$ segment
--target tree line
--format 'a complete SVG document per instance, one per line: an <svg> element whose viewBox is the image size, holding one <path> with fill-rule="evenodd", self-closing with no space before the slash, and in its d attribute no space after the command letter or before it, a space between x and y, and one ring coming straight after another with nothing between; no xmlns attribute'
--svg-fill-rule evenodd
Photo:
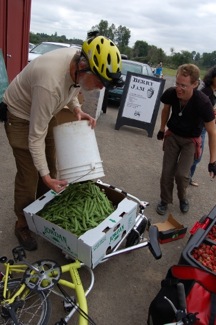
<svg viewBox="0 0 216 325"><path fill-rule="evenodd" d="M163 49L149 44L145 41L141 40L136 41L133 47L129 47L129 42L131 35L130 30L126 27L121 25L117 27L113 24L109 25L108 21L102 19L98 25L92 26L91 31L98 30L99 34L107 37L113 40L118 47L121 53L127 55L129 59L138 61L149 64L153 66L162 61L164 66L168 68L175 69L180 65L184 63L194 63L202 69L208 69L216 64L216 50L211 53L206 53L200 54L199 52L193 51L192 52L186 51L175 52L174 47L170 48L170 55L166 54ZM40 42L47 41L67 43L74 44L82 44L83 40L74 38L69 40L65 35L58 36L56 31L53 35L49 35L42 33L34 33L30 32L30 42L35 44L39 44Z"/></svg>

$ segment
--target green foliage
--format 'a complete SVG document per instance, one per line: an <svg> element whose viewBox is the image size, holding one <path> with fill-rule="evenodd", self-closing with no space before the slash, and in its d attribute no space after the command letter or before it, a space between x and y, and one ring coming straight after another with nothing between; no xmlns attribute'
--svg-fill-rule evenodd
<svg viewBox="0 0 216 325"><path fill-rule="evenodd" d="M157 48L157 47L151 45L150 47L149 45L148 58L147 57L149 63L150 61L153 65L157 65L159 62L163 62L163 65L166 61L166 57L165 53L161 48Z"/></svg>
<svg viewBox="0 0 216 325"><path fill-rule="evenodd" d="M197 65L201 69L205 70L205 71L216 64L216 51L209 53L205 53L204 52L202 56L199 52L193 51L192 52L186 51L175 52L174 47L170 47L170 55L166 55L163 49L157 47L153 45L149 45L146 41L142 40L137 40L132 49L128 46L131 35L131 31L126 27L121 25L117 27L113 24L109 25L108 21L104 20L101 20L98 25L92 26L91 31L98 30L99 34L107 37L114 41L118 47L121 53L126 54L128 58L142 62L148 63L153 66L156 66L159 62L163 62L163 65L172 70L176 70L179 65L186 63L192 63ZM56 31L53 35L49 35L42 33L35 33L30 32L30 42L36 44L45 41L61 42L65 43L76 44L82 44L83 40L74 38L72 39L67 39L65 35L58 36Z"/></svg>
<svg viewBox="0 0 216 325"><path fill-rule="evenodd" d="M67 39L65 35L58 36L56 31L55 34L50 35L43 33L34 33L30 32L29 41L30 42L34 44L38 44L45 41L54 42L73 44L82 44L83 42L83 40L79 39Z"/></svg>
<svg viewBox="0 0 216 325"><path fill-rule="evenodd" d="M98 30L100 35L106 36L115 42L115 43L118 47L120 51L120 52L125 53L126 50L128 46L130 37L131 37L131 33L129 29L128 29L124 26L120 26L116 28L114 24L110 25L109 27L108 22L109 21L101 20L99 24L94 26L92 26L91 31L96 30Z"/></svg>
<svg viewBox="0 0 216 325"><path fill-rule="evenodd" d="M101 20L99 24L94 26L92 26L91 31L97 30L99 33L99 34L109 38L114 41L116 28L114 24L113 24L110 26L108 26L108 21L102 20Z"/></svg>
<svg viewBox="0 0 216 325"><path fill-rule="evenodd" d="M165 67L163 67L163 73L164 77L168 76L175 77L176 75L177 69L173 69ZM206 72L206 70L202 69L200 69L200 77L202 80Z"/></svg>
<svg viewBox="0 0 216 325"><path fill-rule="evenodd" d="M211 53L203 53L203 55L201 59L201 65L204 67L209 68L215 65L216 65L216 51L215 51Z"/></svg>
<svg viewBox="0 0 216 325"><path fill-rule="evenodd" d="M148 53L149 46L147 42L139 40L137 40L134 45L133 52L134 57L147 57Z"/></svg>
<svg viewBox="0 0 216 325"><path fill-rule="evenodd" d="M131 36L130 30L125 27L120 25L116 30L115 33L115 38L114 40L117 45L119 48L120 52L124 52L129 43L129 40Z"/></svg>
<svg viewBox="0 0 216 325"><path fill-rule="evenodd" d="M176 76L176 69L172 69L164 67L163 68L163 75L164 77L169 76L173 77Z"/></svg>

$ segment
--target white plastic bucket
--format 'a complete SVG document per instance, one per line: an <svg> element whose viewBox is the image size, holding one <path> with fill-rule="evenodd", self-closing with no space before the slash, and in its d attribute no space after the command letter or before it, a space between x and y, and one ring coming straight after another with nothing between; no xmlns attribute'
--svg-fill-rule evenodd
<svg viewBox="0 0 216 325"><path fill-rule="evenodd" d="M63 124L59 125L54 128L54 139L56 148L57 164L58 173L60 179L64 179L71 183L79 182L98 178L103 177L104 173L101 159L97 143L94 129L93 129L88 125L88 121L85 120L81 121L77 121Z"/></svg>

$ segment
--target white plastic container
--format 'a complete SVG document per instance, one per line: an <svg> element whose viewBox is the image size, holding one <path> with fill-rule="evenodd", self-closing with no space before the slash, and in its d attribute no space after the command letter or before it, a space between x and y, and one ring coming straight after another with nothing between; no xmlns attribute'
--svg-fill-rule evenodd
<svg viewBox="0 0 216 325"><path fill-rule="evenodd" d="M104 173L101 159L96 139L95 132L88 124L89 122L85 120L81 121L76 121L59 125L54 128L54 137L56 149L57 161L57 167L60 179L64 179L71 183L79 182L89 180L96 179L104 176Z"/></svg>

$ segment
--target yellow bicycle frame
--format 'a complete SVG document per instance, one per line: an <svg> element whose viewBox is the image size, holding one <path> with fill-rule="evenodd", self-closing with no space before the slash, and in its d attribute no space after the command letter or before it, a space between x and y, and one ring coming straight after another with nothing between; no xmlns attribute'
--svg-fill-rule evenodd
<svg viewBox="0 0 216 325"><path fill-rule="evenodd" d="M59 279L58 283L69 288L74 289L76 293L79 306L85 314L88 314L88 309L86 297L84 289L79 275L78 268L82 267L81 266L81 264L77 259L77 261L67 265L61 266L62 273L64 273L69 272L72 280L72 282L63 279ZM88 325L88 320L86 319L81 315L80 314L79 321L79 325Z"/></svg>
<svg viewBox="0 0 216 325"><path fill-rule="evenodd" d="M69 272L71 279L71 281L66 280L61 278L58 281L59 284L74 290L76 294L77 299L79 308L88 316L88 310L87 301L84 289L81 280L78 270L81 266L81 263L77 260L75 262L61 266L62 274ZM28 266L23 264L13 265L8 264L10 263L5 263L5 274L2 280L4 284L3 293L4 300L2 301L2 305L7 304L12 304L18 296L22 299L25 299L28 294L30 290L24 283L20 285L18 289L11 297L7 297L8 289L8 283L11 273L24 273ZM79 317L79 325L88 325L88 320L80 314Z"/></svg>

